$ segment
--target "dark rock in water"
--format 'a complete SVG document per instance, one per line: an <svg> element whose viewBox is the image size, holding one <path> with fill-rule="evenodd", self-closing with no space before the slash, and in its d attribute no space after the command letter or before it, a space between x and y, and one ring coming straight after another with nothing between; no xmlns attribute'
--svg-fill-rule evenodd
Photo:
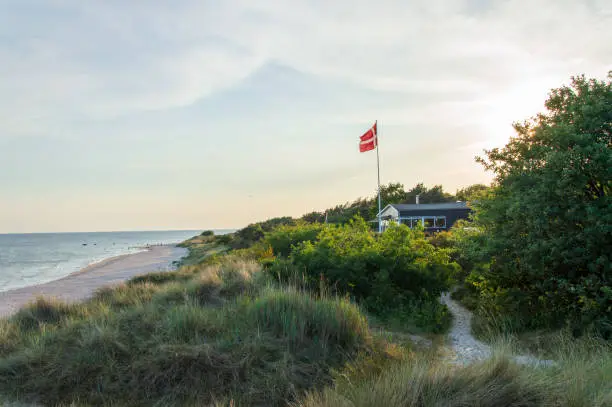
<svg viewBox="0 0 612 407"><path fill-rule="evenodd" d="M87 243L82 243L82 246L87 246Z"/></svg>

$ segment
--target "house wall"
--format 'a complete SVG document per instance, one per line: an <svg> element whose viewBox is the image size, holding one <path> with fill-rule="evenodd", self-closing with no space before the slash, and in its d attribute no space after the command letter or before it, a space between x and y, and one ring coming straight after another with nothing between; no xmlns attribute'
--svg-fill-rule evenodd
<svg viewBox="0 0 612 407"><path fill-rule="evenodd" d="M399 215L399 211L393 207L391 206L389 206L383 210L381 214L382 218L383 217L389 216L395 219L397 219Z"/></svg>

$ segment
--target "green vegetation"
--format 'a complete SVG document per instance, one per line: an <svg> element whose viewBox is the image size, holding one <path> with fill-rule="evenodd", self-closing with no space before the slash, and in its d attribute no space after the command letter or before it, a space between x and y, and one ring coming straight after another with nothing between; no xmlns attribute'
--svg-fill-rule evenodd
<svg viewBox="0 0 612 407"><path fill-rule="evenodd" d="M226 404L228 400L249 405L283 405L301 395L304 390L318 388L331 382L331 371L360 354L375 352L377 348L368 328L366 318L355 305L344 299L330 297L322 298L290 288L275 287L263 280L257 264L228 258L221 266L211 266L171 273L166 281L130 283L111 289L102 290L87 303L72 305L40 299L0 325L0 393L25 402L102 404L141 405L204 405L210 403Z"/></svg>
<svg viewBox="0 0 612 407"><path fill-rule="evenodd" d="M306 241L295 247L290 256L293 267L285 268L290 273L301 272L305 281L312 286L318 286L322 280L336 292L342 295L348 293L367 309L380 316L395 317L404 313L407 323L411 317L419 328L442 332L448 325L450 318L445 308L438 303L437 299L440 293L450 287L452 275L457 272L458 266L451 262L445 251L438 250L427 241L422 230L412 230L404 225L392 227L379 236L371 232L365 222L359 218L349 224L342 226L325 228L319 235L316 241ZM291 276L272 266L272 270L284 281L291 281Z"/></svg>
<svg viewBox="0 0 612 407"><path fill-rule="evenodd" d="M187 240L179 245L181 247L187 248L189 251L187 256L180 260L179 265L196 265L203 262L212 256L226 252L229 248L229 244L232 238L231 236L227 235L215 236L214 233L209 233L206 231L199 235Z"/></svg>
<svg viewBox="0 0 612 407"><path fill-rule="evenodd" d="M265 243L270 246L275 256L288 257L296 245L306 242L313 242L317 240L320 233L324 230L324 226L320 224L311 224L304 223L294 226L290 226L284 225L279 227L268 233L265 237Z"/></svg>
<svg viewBox="0 0 612 407"><path fill-rule="evenodd" d="M575 78L571 86L552 91L547 113L516 127L518 133L505 148L489 151L482 162L497 175L492 186L473 185L449 194L439 185L427 189L422 183L407 191L400 183L390 183L381 189L384 203L413 203L418 194L421 203L469 200L475 211L471 221L459 221L452 230L427 237L422 230L395 225L378 235L367 222L378 211L375 196L297 218L283 217L252 224L232 234L216 236L210 230L180 244L190 250L176 271L146 274L114 287L100 289L90 300L75 305L41 298L0 323L0 394L8 400L57 405L269 406L292 405L310 407L339 406L612 406L612 292L610 288L612 241L612 83ZM452 319L447 308L438 301L440 293L453 288L453 297L474 311L473 330L483 340L497 344L494 358L467 366L450 365L440 345ZM518 350L556 361L549 367L519 365L509 356ZM428 337L434 344L426 350L412 343L415 332Z"/></svg>
<svg viewBox="0 0 612 407"><path fill-rule="evenodd" d="M497 351L491 359L464 367L453 366L441 360L433 354L414 355L409 360L394 364L380 374L373 374L353 380L349 377L337 377L334 386L322 392L312 393L299 405L305 407L359 407L402 406L418 407L437 406L453 407L474 406L490 407L507 406L539 407L544 406L603 407L612 404L612 353L610 347L605 345L594 347L586 341L565 340L555 354L558 365L546 369L529 366L520 366L510 360L507 345L498 346Z"/></svg>
<svg viewBox="0 0 612 407"><path fill-rule="evenodd" d="M546 104L548 111L527 122L515 124L517 134L504 148L490 150L481 162L496 175L494 186L476 205L475 226L478 230L462 246L463 255L475 265L466 282L480 304L480 316L486 320L503 320L505 328L517 331L538 328L557 328L567 325L577 334L588 329L595 329L607 338L612 336L612 73L607 82L578 77L573 79L571 86L553 90Z"/></svg>
<svg viewBox="0 0 612 407"><path fill-rule="evenodd" d="M426 187L422 182L407 191L402 183L390 183L381 187L381 198L383 207L389 204L399 204L403 203L414 204L418 194L420 203L453 202L457 200L467 200L463 198L475 199L481 191L488 189L486 186L477 184L458 191L456 196L446 192L441 185L436 185L430 188ZM375 219L378 212L378 201L377 194L367 198L360 198L352 202L348 202L328 209L323 212L312 212L302 216L301 220L313 223L323 223L327 218L327 223L336 224L346 224L356 217L360 217L369 220Z"/></svg>
<svg viewBox="0 0 612 407"><path fill-rule="evenodd" d="M263 239L266 233L271 231L280 226L287 225L293 225L297 222L290 217L279 217L270 219L263 222L252 224L238 231L233 235L233 239L230 243L231 247L235 249L241 249L250 247Z"/></svg>

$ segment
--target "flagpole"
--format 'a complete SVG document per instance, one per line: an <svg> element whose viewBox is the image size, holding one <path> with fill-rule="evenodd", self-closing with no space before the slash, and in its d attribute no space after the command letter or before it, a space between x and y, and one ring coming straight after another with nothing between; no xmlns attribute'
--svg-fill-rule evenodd
<svg viewBox="0 0 612 407"><path fill-rule="evenodd" d="M376 120L376 142L377 162L378 184L378 230L380 234L382 232L381 213L382 210L381 205L381 196L380 175L380 171L379 148L379 133L380 133L378 125Z"/></svg>

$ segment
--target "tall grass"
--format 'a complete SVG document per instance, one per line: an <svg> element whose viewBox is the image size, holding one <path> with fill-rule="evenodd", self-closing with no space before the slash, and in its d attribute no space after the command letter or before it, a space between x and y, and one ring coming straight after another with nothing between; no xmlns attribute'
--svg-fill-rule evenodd
<svg viewBox="0 0 612 407"><path fill-rule="evenodd" d="M236 405L283 405L302 396L304 392L331 384L332 372L363 353L374 354L376 345L369 332L366 318L355 305L343 298L319 298L301 290L275 287L269 284L255 263L229 258L219 266L185 269L162 278L155 275L98 292L90 301L72 305L41 299L0 324L0 393L14 400L52 405L76 403L100 405L207 405L232 401Z"/></svg>
<svg viewBox="0 0 612 407"><path fill-rule="evenodd" d="M602 407L612 405L612 350L609 345L592 338L576 342L566 337L558 342L556 365L548 368L518 365L508 355L507 346L497 346L492 359L464 367L450 365L435 355L418 355L405 362L396 364L381 374L353 380L341 378L335 381L335 386L319 393L312 393L297 405L305 407L338 407L403 406L417 407L434 406L462 407L473 406L489 407L506 406L549 406Z"/></svg>

